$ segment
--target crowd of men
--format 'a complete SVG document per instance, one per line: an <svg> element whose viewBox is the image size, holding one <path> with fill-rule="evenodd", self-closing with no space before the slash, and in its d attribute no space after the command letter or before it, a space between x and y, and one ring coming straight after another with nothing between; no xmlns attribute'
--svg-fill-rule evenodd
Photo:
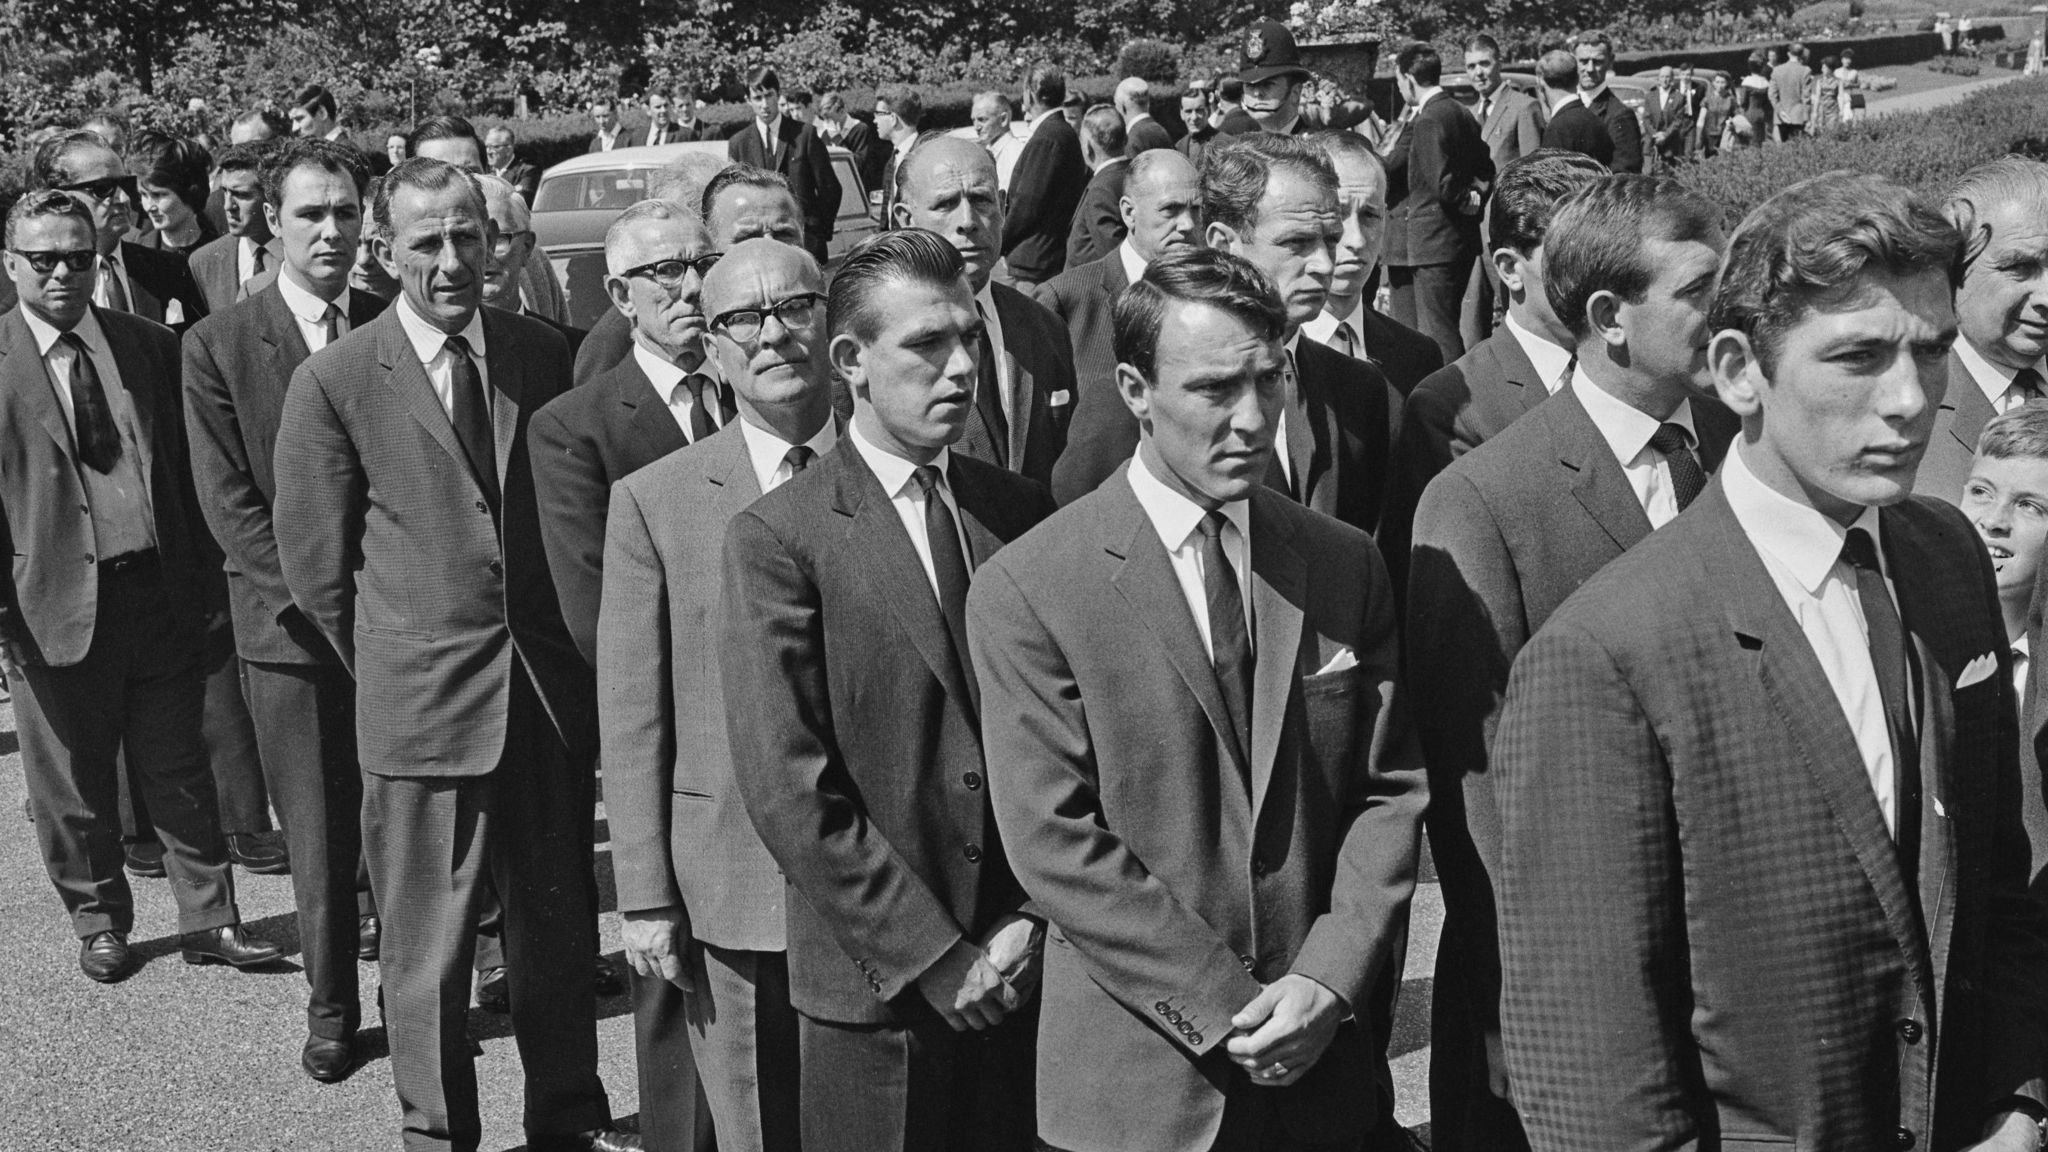
<svg viewBox="0 0 2048 1152"><path fill-rule="evenodd" d="M1028 133L1004 174L999 96L973 139L922 132L915 91L885 92L869 137L886 144L887 229L825 269L805 155L844 102L788 129L773 73L750 76L755 115L723 164L676 160L606 232L608 315L588 334L556 322L509 149L452 117L422 123L382 178L300 95L296 138L234 144L217 164L226 229L190 254L130 239L144 194L121 153L89 128L46 139L0 256L17 299L0 317L0 518L16 558L0 621L37 839L94 981L127 975L137 846L160 843L186 962L264 966L281 952L240 925L230 864L268 846L249 822L274 808L288 856L309 988L303 1069L323 1083L350 1075L363 1016L358 959L375 959L405 1148L477 1150L482 1140L469 1001L510 1011L531 1148L1305 1152L1402 1149L1387 1051L1424 828L1445 895L1432 1010L1431 1135L1443 1150L1790 1147L2039 1150L2048 1124L2048 821L2037 742L2048 675L2031 663L2047 512L2048 164L2009 156L1932 197L1854 172L1794 184L1737 224L1684 188L1530 138L1526 110L1446 99L1433 48L1397 54L1404 113L1391 143L1302 115L1303 67L1283 26L1260 26L1210 130L1161 147L1141 82L1070 123L1057 69L1024 79ZM601 781L634 1011L641 1131L618 1131L598 1071L594 810ZM1483 279L1502 318L1467 349L1445 304ZM1422 332L1372 305L1379 274ZM1582 71L1575 113L1609 115Z"/></svg>

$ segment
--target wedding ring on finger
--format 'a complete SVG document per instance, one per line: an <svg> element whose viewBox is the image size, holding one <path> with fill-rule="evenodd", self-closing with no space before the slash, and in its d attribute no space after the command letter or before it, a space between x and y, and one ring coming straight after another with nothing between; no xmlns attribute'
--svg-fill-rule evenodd
<svg viewBox="0 0 2048 1152"><path fill-rule="evenodd" d="M1276 1062L1265 1070L1263 1074L1267 1079L1278 1079L1286 1076L1289 1070L1284 1063Z"/></svg>

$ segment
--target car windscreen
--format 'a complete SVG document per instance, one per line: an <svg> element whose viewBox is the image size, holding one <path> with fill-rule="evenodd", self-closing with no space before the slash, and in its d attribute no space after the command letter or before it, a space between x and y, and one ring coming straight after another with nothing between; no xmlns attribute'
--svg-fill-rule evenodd
<svg viewBox="0 0 2048 1152"><path fill-rule="evenodd" d="M535 212L601 209L624 209L644 199L646 192L646 170L625 169L572 173L550 177L541 184L532 207Z"/></svg>

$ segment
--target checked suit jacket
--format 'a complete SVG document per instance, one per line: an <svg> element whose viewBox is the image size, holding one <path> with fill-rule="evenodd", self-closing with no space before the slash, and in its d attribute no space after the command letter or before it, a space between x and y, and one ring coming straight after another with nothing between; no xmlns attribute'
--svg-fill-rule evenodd
<svg viewBox="0 0 2048 1152"><path fill-rule="evenodd" d="M193 474L206 521L223 553L237 653L246 660L285 664L332 663L336 658L333 648L298 609L283 576L273 521L276 484L275 449L289 381L309 354L297 322L274 282L264 291L198 322L183 341L185 414L190 436ZM348 292L350 331L364 327L384 310L386 302L363 291Z"/></svg>
<svg viewBox="0 0 2048 1152"><path fill-rule="evenodd" d="M1426 799L1419 757L1396 692L1396 619L1384 568L1366 535L1260 487L1250 493L1250 599L1255 661L1248 750L1241 751L1211 663L1159 536L1122 471L1005 550L978 574L969 599L969 633L980 678L991 793L1013 868L1050 926L1043 980L1037 1081L1040 1138L1074 1152L1204 1152L1213 1146L1229 1095L1275 1090L1288 1134L1315 1146L1370 1130L1376 1110L1365 1002L1396 948L1414 883L1418 824ZM1231 1020L1266 984L1292 972L1318 980L1357 1009L1317 1064L1286 1089L1254 1089L1224 1050Z"/></svg>
<svg viewBox="0 0 2048 1152"><path fill-rule="evenodd" d="M985 786L979 698L973 667L955 647L915 548L882 487L849 437L805 471L732 518L724 543L725 616L719 644L734 770L753 824L788 880L787 928L791 1003L813 1019L848 1024L901 1024L903 1006L927 1012L913 983L960 938L976 936L1025 903L995 829ZM950 474L971 566L980 566L1052 511L1051 497L1037 483L951 452Z"/></svg>
<svg viewBox="0 0 2048 1152"><path fill-rule="evenodd" d="M2013 693L1990 562L1962 514L1920 497L1881 510L1880 533L1902 623L1915 655L1922 826L1917 877L1903 867L1852 733L1825 673L1716 478L1684 514L1599 573L1553 615L1518 658L1493 751L1504 831L1500 893L1504 1038L1518 1107L1536 1150L1643 1147L1717 1149L1919 1147L1948 1152L1976 1142L1993 1107L2016 1094L2040 1101L2047 1031L2040 974L2048 969L2047 909L2030 897L2016 768Z"/></svg>
<svg viewBox="0 0 2048 1152"><path fill-rule="evenodd" d="M239 246L242 239L232 234L224 234L194 250L188 257L190 273L205 301L208 313L223 312L272 282L284 259L282 244L275 236L263 244L267 272L252 280L249 292L245 294L239 275Z"/></svg>
<svg viewBox="0 0 2048 1152"><path fill-rule="evenodd" d="M570 384L567 343L545 323L501 310L482 307L496 466L502 499L497 517L399 320L401 304L300 364L287 391L275 456L277 487L273 517L283 575L296 603L339 653L358 683L358 747L364 770L386 776L476 776L491 773L504 755L516 660L523 667L573 758L594 753L595 713L591 677L566 628L546 560L525 437L534 412Z"/></svg>

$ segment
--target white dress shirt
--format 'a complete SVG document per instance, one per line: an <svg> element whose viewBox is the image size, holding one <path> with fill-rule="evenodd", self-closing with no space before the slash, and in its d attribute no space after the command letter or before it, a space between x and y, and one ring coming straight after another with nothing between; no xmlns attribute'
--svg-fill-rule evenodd
<svg viewBox="0 0 2048 1152"><path fill-rule="evenodd" d="M1059 108L1053 108L1041 113L1030 121L1026 134L1027 139L1034 136L1047 119L1056 115L1063 115L1063 110Z"/></svg>
<svg viewBox="0 0 2048 1152"><path fill-rule="evenodd" d="M1149 264L1134 248L1127 237L1115 249L1129 283L1135 283L1142 278Z"/></svg>
<svg viewBox="0 0 2048 1152"><path fill-rule="evenodd" d="M425 371L445 412L453 419L454 387L453 373L455 353L447 347L448 336L418 314L408 298L401 294L395 305L402 328ZM492 396L481 308L478 308L459 335L467 341L471 358L478 372L486 404L490 405Z"/></svg>
<svg viewBox="0 0 2048 1152"><path fill-rule="evenodd" d="M2003 414L2025 403L2026 397L2013 387L2013 380L2017 373L2016 369L1992 362L1979 353L1967 338L1958 338L1954 345L1957 354L1970 375L1972 381L1982 392L1997 414ZM2032 367L2043 377L2042 386L2048 389L2048 367L2044 367L2044 362L2036 362ZM1951 381L1951 387L1957 386L1961 381Z"/></svg>
<svg viewBox="0 0 2048 1152"><path fill-rule="evenodd" d="M144 436L108 339L90 309L71 330L86 347L122 443L123 459L105 476L80 464L77 471L87 492L97 554L104 559L155 547L154 512L139 448ZM77 420L70 384L77 351L69 342L58 342L63 334L28 309L19 310L28 326L71 434L75 455Z"/></svg>
<svg viewBox="0 0 2048 1152"><path fill-rule="evenodd" d="M1000 315L993 298L991 286L985 285L975 298L988 334L994 356L1001 408L1007 422L1013 418L1012 398L1014 389L1009 358L1005 353L1006 347Z"/></svg>
<svg viewBox="0 0 2048 1152"><path fill-rule="evenodd" d="M301 286L289 275L281 272L277 279L280 294L293 317L309 352L318 352L327 345L326 313L330 305ZM350 301L350 290L345 286L331 305L339 312L339 334L345 334L351 329L348 320Z"/></svg>
<svg viewBox="0 0 2048 1152"><path fill-rule="evenodd" d="M1370 358L1362 323L1365 302L1362 294L1354 303L1349 313L1341 318L1333 316L1326 310L1320 311L1311 319L1302 325L1301 332L1311 339L1340 352L1345 351L1337 336L1337 329L1341 327L1349 330L1355 342L1356 358L1363 360Z"/></svg>
<svg viewBox="0 0 2048 1152"><path fill-rule="evenodd" d="M1796 619L1823 670L1853 734L1888 829L1897 835L1896 780L1889 722L1869 647L1868 627L1860 603L1855 572L1839 558L1848 529L1813 508L1769 488L1746 466L1739 441L1730 451L1720 470L1724 491L1740 527L1756 549L1788 609ZM1885 567L1878 511L1867 507L1852 526L1868 532ZM1887 570L1885 582L1896 607L1896 591Z"/></svg>
<svg viewBox="0 0 2048 1152"><path fill-rule="evenodd" d="M1301 334L1299 330L1285 344L1285 383L1288 395L1283 398L1283 404L1276 426L1273 451L1290 485L1295 482L1292 470L1292 463L1288 448L1289 427L1287 417L1289 401L1298 400L1300 389L1296 356Z"/></svg>
<svg viewBox="0 0 2048 1152"><path fill-rule="evenodd" d="M1574 91L1570 93L1557 96L1552 99L1550 107L1550 115L1554 118L1558 111L1571 103L1580 102L1580 95Z"/></svg>
<svg viewBox="0 0 2048 1152"><path fill-rule="evenodd" d="M691 414L697 403L696 394L683 384L689 376L698 375L715 384L715 377L709 370L711 363L708 358L696 373L690 373L636 339L633 353L637 364L648 379L687 439L691 439ZM714 402L705 409L714 428L724 427L719 406Z"/></svg>
<svg viewBox="0 0 2048 1152"><path fill-rule="evenodd" d="M621 129L616 129L610 133L600 131L595 134L599 146L598 151L607 152L615 149L618 145L619 137Z"/></svg>
<svg viewBox="0 0 2048 1152"><path fill-rule="evenodd" d="M92 303L103 308L113 308L115 303L111 282L117 279L128 304L124 311L133 311L134 290L132 281L128 275L118 244L112 253L100 257L98 270L92 295Z"/></svg>
<svg viewBox="0 0 2048 1152"><path fill-rule="evenodd" d="M2016 698L2023 703L2026 693L2028 672L2030 661L2030 640L2027 634L2023 633L2010 643Z"/></svg>
<svg viewBox="0 0 2048 1152"><path fill-rule="evenodd" d="M1573 352L1527 330L1510 314L1505 317L1505 326L1534 368L1548 395L1555 395L1567 383L1567 370L1573 368L1575 363Z"/></svg>
<svg viewBox="0 0 2048 1152"><path fill-rule="evenodd" d="M1146 465L1142 451L1134 456L1127 474L1130 485L1165 549L1206 651L1214 662L1212 624L1209 618L1199 525L1208 511L1154 476ZM1248 636L1255 635L1251 621L1252 601L1248 547L1250 519L1248 499L1221 504L1220 510L1227 520L1219 541L1238 581Z"/></svg>
<svg viewBox="0 0 2048 1152"><path fill-rule="evenodd" d="M237 269L237 285L245 288L258 273L255 265L257 252L262 247L249 237L239 237L236 247ZM275 271L274 262L271 267L266 267L263 271ZM268 262L270 254L265 251L264 256Z"/></svg>
<svg viewBox="0 0 2048 1152"><path fill-rule="evenodd" d="M988 146L996 164L999 190L1008 191L1012 175L1025 143L1006 126L993 144Z"/></svg>
<svg viewBox="0 0 2048 1152"><path fill-rule="evenodd" d="M1684 402L1663 422L1608 394L1589 379L1581 367L1574 370L1572 388L1620 464L1637 499L1642 506L1653 528L1660 528L1678 515L1677 495L1666 457L1649 443L1664 422L1675 424L1685 430L1688 447L1697 452L1698 439L1689 402Z"/></svg>
<svg viewBox="0 0 2048 1152"><path fill-rule="evenodd" d="M939 588L929 540L926 531L924 489L913 479L917 465L876 445L862 434L857 420L848 425L850 439L889 497L927 576L936 601ZM964 535L964 524L955 495L951 491L949 475L950 449L942 449L931 463L938 470L941 481L937 489L953 517L962 552L971 569L977 560Z"/></svg>
<svg viewBox="0 0 2048 1152"><path fill-rule="evenodd" d="M738 422L754 473L762 493L770 492L791 478L794 474L788 465L787 454L794 447L769 430L759 427L742 417ZM814 463L830 451L837 441L836 418L828 418L818 432L803 445L812 451Z"/></svg>
<svg viewBox="0 0 2048 1152"><path fill-rule="evenodd" d="M765 123L755 120L756 129L763 142L765 156L772 158L776 148L779 137L779 127L782 117L779 113L773 120Z"/></svg>

